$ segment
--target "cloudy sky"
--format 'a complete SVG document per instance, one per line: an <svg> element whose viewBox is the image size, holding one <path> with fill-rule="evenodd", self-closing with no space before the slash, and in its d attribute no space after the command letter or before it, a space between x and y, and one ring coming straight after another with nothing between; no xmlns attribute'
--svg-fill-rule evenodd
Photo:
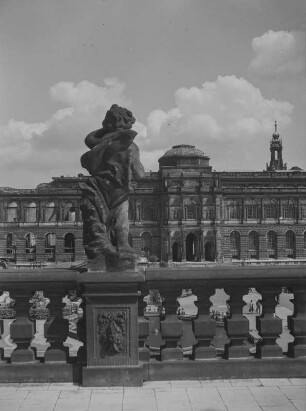
<svg viewBox="0 0 306 411"><path fill-rule="evenodd" d="M159 157L173 145L182 143L193 144L210 156L213 170L262 170L269 159L269 145L275 118L284 144L284 158L289 168L295 165L306 168L305 105L305 5L303 0L35 0L0 0L0 186L32 188L42 182L49 182L53 176L66 175L72 176L85 171L81 168L79 158L86 150L83 139L90 131L100 127L106 111L114 103L130 108L137 119L135 127L138 132L135 142L140 146L142 159L146 169L157 170Z"/></svg>

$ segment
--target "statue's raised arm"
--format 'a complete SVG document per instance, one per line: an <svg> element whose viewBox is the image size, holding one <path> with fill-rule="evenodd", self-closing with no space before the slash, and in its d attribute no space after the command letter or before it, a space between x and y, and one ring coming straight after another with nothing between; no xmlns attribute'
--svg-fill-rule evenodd
<svg viewBox="0 0 306 411"><path fill-rule="evenodd" d="M81 208L83 217L83 238L85 251L88 258L88 271L121 271L134 268L138 255L130 246L128 242L129 225L128 218L128 198L131 174L136 179L142 178L144 174L144 169L139 156L139 150L134 141L137 133L131 129L135 119L130 111L117 105L113 105L106 115L101 128L90 133L85 139L85 144L91 149L81 156L82 167L86 168L90 175L87 181L79 184L82 190Z"/></svg>

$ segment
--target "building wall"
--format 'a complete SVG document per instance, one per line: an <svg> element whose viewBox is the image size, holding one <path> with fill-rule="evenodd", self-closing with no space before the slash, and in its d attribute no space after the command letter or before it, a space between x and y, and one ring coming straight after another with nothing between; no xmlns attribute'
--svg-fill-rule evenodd
<svg viewBox="0 0 306 411"><path fill-rule="evenodd" d="M213 260L226 261L234 258L231 242L231 232L236 231L240 235L239 259L248 259L252 257L250 249L249 233L255 230L258 234L258 259L269 259L267 233L273 229L277 236L277 259L288 258L288 251L286 247L286 234L290 229L295 235L295 258L306 258L306 172L301 171L294 173L289 171L273 172L246 172L225 173L211 172L208 168L192 167L192 162L185 162L189 164L185 168L162 166L158 173L148 173L144 179L138 182L132 182L129 213L131 241L133 246L140 254L164 260ZM50 233L56 234L55 261L84 260L85 256L82 244L82 217L80 211L80 201L81 193L78 187L78 182L85 177L75 178L57 177L52 183L43 185L35 190L0 190L0 258L11 257L7 250L7 236L11 233L15 234L16 262L29 261L29 255L26 251L26 234L33 233L36 238L36 261L48 261L50 256L45 249L45 234ZM67 233L71 233L75 239L74 256L65 250L64 238ZM36 203L35 222L26 222L27 206L32 203ZM275 218L267 218L266 203L274 203L276 212ZM257 204L256 218L249 218L248 211L253 203ZM16 221L8 221L15 214L12 205L16 204L17 214ZM48 208L48 204L54 204L54 215ZM53 221L45 222L48 215Z"/></svg>

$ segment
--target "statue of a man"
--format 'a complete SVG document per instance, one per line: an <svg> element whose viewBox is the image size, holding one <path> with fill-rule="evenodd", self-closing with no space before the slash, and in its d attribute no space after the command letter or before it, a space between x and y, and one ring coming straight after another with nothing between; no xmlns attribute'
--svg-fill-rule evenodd
<svg viewBox="0 0 306 411"><path fill-rule="evenodd" d="M135 119L130 111L115 104L113 104L102 123L102 128L92 132L85 138L85 144L91 149L81 157L81 164L91 175L85 183L79 183L83 193L81 203L81 207L83 218L83 238L85 251L89 261L88 268L92 271L121 271L129 268L133 268L137 255L128 242L129 227L128 216L128 199L131 176L137 179L144 177L144 169L139 156L139 149L133 141L137 133L131 129Z"/></svg>

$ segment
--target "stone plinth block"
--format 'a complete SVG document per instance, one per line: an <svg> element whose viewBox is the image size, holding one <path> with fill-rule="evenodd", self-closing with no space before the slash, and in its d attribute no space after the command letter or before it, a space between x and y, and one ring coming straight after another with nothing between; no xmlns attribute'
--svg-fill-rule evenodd
<svg viewBox="0 0 306 411"><path fill-rule="evenodd" d="M194 321L194 328L195 336L198 340L198 344L195 350L195 360L200 360L211 359L216 358L216 352L215 348L211 345L211 341L216 333L216 320L211 319L209 315L201 315L196 319Z"/></svg>
<svg viewBox="0 0 306 411"><path fill-rule="evenodd" d="M86 347L87 353L86 366L83 370L82 383L86 386L142 385L142 368L139 364L138 343L138 301L140 286L144 279L143 274L133 271L125 272L90 272L80 274L79 283L83 289L82 294L85 299L86 309Z"/></svg>
<svg viewBox="0 0 306 411"><path fill-rule="evenodd" d="M282 349L276 342L276 340L282 332L282 320L274 317L270 315L265 316L256 318L256 325L259 333L262 338L262 341L259 341L257 347L257 355L259 358L270 357L282 357L283 355Z"/></svg>

